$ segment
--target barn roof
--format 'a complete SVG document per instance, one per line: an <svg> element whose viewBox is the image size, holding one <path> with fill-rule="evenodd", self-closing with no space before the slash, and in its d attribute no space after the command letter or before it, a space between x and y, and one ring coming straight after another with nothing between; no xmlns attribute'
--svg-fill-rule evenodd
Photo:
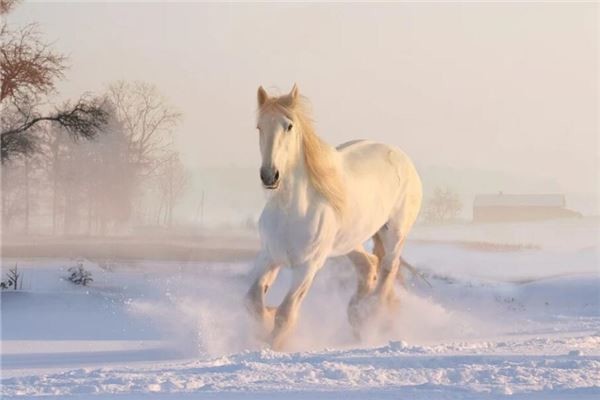
<svg viewBox="0 0 600 400"><path fill-rule="evenodd" d="M541 194L535 195L513 194L501 194L485 195L476 195L474 201L474 207L511 207L526 206L549 207L565 207L565 197L561 194Z"/></svg>

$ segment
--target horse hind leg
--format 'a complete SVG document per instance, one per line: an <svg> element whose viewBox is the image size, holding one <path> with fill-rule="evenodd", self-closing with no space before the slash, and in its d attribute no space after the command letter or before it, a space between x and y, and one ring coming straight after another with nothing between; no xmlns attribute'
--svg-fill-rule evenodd
<svg viewBox="0 0 600 400"><path fill-rule="evenodd" d="M398 278L399 270L401 262L400 259L401 253L404 246L404 236L401 227L389 222L377 234L383 254L382 258L380 259L379 276L378 284L375 293L381 304L392 310L397 307L398 301L395 291L395 283Z"/></svg>
<svg viewBox="0 0 600 400"><path fill-rule="evenodd" d="M385 254L385 251L383 245L382 240L378 234L376 233L372 238L374 244L373 249L373 253L378 259L378 267Z"/></svg>
<svg viewBox="0 0 600 400"><path fill-rule="evenodd" d="M347 255L356 268L358 281L356 291L349 302L347 311L348 319L353 331L355 337L360 339L360 332L364 321L366 317L366 313L365 309L362 305L363 300L373 292L376 286L377 278L377 271L379 260L377 256L366 252L361 245Z"/></svg>
<svg viewBox="0 0 600 400"><path fill-rule="evenodd" d="M378 233L377 233L372 237L374 244L373 248L373 252L378 258L379 262L378 267L378 272L381 266L381 262L385 254L385 250L383 246L383 242ZM399 270L397 274L397 280L402 286L406 285L402 272ZM406 262L400 256L400 268Z"/></svg>

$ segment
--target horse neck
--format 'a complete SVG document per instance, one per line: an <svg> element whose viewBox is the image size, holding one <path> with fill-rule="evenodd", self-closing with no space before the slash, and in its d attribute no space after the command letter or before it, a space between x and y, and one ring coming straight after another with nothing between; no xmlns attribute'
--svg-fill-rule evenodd
<svg viewBox="0 0 600 400"><path fill-rule="evenodd" d="M322 198L312 184L309 171L306 164L304 142L302 135L300 135L300 141L298 144L298 153L295 159L294 164L290 167L287 178L283 183L283 187L279 194L280 204L284 207L294 207L302 213L306 211L308 204L316 200L316 198ZM328 157L332 159L335 157L336 150L317 137L315 139L320 141L320 152L319 157Z"/></svg>
<svg viewBox="0 0 600 400"><path fill-rule="evenodd" d="M309 197L310 193L310 181L304 158L302 146L300 143L299 148L299 153L287 172L285 177L282 182L282 186L278 192L277 195L280 205L285 208L293 206L299 199L301 202Z"/></svg>

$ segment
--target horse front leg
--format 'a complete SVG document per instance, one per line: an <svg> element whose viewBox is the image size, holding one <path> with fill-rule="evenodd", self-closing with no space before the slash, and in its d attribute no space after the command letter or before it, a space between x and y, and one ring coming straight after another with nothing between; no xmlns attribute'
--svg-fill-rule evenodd
<svg viewBox="0 0 600 400"><path fill-rule="evenodd" d="M272 331L274 324L274 320L276 307L267 307L265 304L265 297L268 290L276 278L280 269L280 265L274 263L268 255L264 251L259 254L255 263L255 269L259 274L247 292L245 301L246 307L250 313L260 324L263 336Z"/></svg>
<svg viewBox="0 0 600 400"><path fill-rule="evenodd" d="M293 276L291 286L285 298L276 311L274 328L272 332L271 341L273 349L280 351L285 341L293 329L297 321L299 309L301 304L312 284L315 275L320 266L315 263L306 263L293 267Z"/></svg>

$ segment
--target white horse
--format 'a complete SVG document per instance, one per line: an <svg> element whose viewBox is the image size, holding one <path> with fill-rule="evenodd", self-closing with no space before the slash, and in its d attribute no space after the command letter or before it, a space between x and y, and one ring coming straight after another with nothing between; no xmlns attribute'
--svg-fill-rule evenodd
<svg viewBox="0 0 600 400"><path fill-rule="evenodd" d="M401 150L387 145L361 140L345 143L336 148L330 147L316 135L303 98L295 84L289 95L270 97L261 86L258 90L258 128L262 163L260 175L264 187L272 192L259 220L262 247L254 266L259 275L246 295L246 305L269 335L273 349L280 349L296 322L300 305L311 285L315 275L329 257L348 255L358 271L358 287L348 306L348 318L357 335L364 319L360 304L368 297L378 300L375 304L393 304L395 300L394 284L399 270L401 252L407 235L416 219L421 206L422 194L421 181L410 159ZM290 289L279 307L265 307L265 296L282 266L291 267L293 275ZM374 254L367 253L362 245L371 237L374 241Z"/></svg>

